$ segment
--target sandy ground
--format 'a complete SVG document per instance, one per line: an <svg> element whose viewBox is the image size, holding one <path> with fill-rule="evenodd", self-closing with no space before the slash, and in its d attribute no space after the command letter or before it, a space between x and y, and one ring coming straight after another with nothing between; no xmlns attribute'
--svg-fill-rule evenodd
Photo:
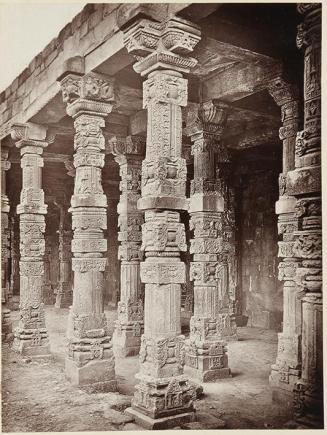
<svg viewBox="0 0 327 435"><path fill-rule="evenodd" d="M2 349L2 432L79 431L141 430L123 411L129 406L135 383L134 375L138 370L138 357L131 357L117 360L116 365L119 393L103 393L89 394L71 386L64 376L65 328L68 310L63 309L58 311L48 306L46 316L54 360L50 362L33 362L14 353L6 343ZM281 428L289 419L288 411L282 406L272 402L268 378L270 371L270 366L275 360L277 348L277 336L275 332L252 328L239 328L239 341L228 343L230 367L233 374L232 378L202 385L204 389L204 396L195 402L198 423L193 423L192 428L218 428L223 426L227 429ZM110 325L116 317L116 311L106 311ZM11 313L15 324L19 313L16 311Z"/></svg>

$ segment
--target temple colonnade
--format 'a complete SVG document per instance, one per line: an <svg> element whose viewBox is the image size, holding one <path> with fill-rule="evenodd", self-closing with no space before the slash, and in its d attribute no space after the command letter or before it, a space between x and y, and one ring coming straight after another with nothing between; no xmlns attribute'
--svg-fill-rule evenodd
<svg viewBox="0 0 327 435"><path fill-rule="evenodd" d="M68 345L65 363L66 376L75 385L102 391L116 391L115 356L126 357L139 354L140 366L132 406L128 411L143 426L149 428L174 427L180 421L191 421L194 417L195 388L190 379L207 382L230 376L227 341L237 339L235 274L235 197L230 177L232 156L222 137L231 106L216 98L188 106L188 77L197 63L191 54L201 39L201 27L181 18L171 17L162 23L143 16L122 26L126 50L136 58L133 68L143 79L143 108L147 110L146 138L129 134L107 140L104 133L107 118L117 103L115 78L96 72L85 73L83 62L69 61L58 78L67 112L74 126L72 175L74 179L74 190L69 208L55 200L60 215L58 230L60 272L55 304L57 308L70 307L67 331ZM304 100L298 88L280 72L267 78L266 88L281 111L280 139L283 144L283 165L279 180L279 198L276 204L279 236L279 278L283 283L283 330L279 333L277 359L271 370L270 383L275 397L295 402L295 418L304 424L313 425L322 414L322 263L321 235L320 40L320 4L308 4L297 7L304 18L298 30L297 43L304 53ZM46 274L45 253L45 217L47 213L42 183L43 151L55 140L50 128L31 122L12 125L11 136L21 155L22 187L18 206L20 241L20 321L14 333L13 348L24 355L46 359L51 354L44 309L43 287ZM107 264L107 201L102 182L105 153L109 149L119 167L120 179L120 195L118 207L120 278L120 297L117 320L111 337L104 309L104 275ZM1 148L2 192L2 331L4 340L11 332L10 315L10 240L9 203L6 188L6 173L10 168L7 148ZM181 331L181 288L186 282L185 263L180 259L187 249L184 223L180 216L188 211L192 234L190 244L191 264L188 272L194 288L194 308L190 323L190 334L187 341ZM186 195L187 167L182 152L182 128L190 139L194 171L188 199ZM71 229L67 223L68 210L72 219Z"/></svg>

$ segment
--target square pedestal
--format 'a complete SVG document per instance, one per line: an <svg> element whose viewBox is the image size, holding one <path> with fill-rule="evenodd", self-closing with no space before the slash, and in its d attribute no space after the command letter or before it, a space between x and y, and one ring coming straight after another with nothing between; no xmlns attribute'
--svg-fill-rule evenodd
<svg viewBox="0 0 327 435"><path fill-rule="evenodd" d="M140 351L141 340L141 336L135 336L132 331L128 330L124 330L119 333L115 329L113 336L113 340L112 338L114 352L115 356L120 357L125 357L138 355Z"/></svg>
<svg viewBox="0 0 327 435"><path fill-rule="evenodd" d="M127 408L124 412L135 418L135 422L146 429L167 429L172 428L181 424L186 423L193 422L195 418L195 412L189 412L165 417L156 419L154 419L144 414L139 411L132 408Z"/></svg>
<svg viewBox="0 0 327 435"><path fill-rule="evenodd" d="M49 342L43 344L35 345L31 345L31 341L27 340L22 340L16 337L15 338L12 347L13 350L20 353L23 356L27 356L34 359L51 359L53 358L50 351L50 346Z"/></svg>
<svg viewBox="0 0 327 435"><path fill-rule="evenodd" d="M65 373L67 378L72 384L81 388L85 388L90 392L112 392L117 391L117 382L115 378L115 370L111 360L97 360L88 362L87 364L81 367L77 366L74 360L67 358L65 360Z"/></svg>

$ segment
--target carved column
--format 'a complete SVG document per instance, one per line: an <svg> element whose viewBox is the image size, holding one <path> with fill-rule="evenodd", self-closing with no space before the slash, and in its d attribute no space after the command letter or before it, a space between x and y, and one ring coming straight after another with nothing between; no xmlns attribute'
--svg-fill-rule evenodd
<svg viewBox="0 0 327 435"><path fill-rule="evenodd" d="M58 286L55 290L56 299L55 304L55 308L69 308L72 304L73 300L72 277L72 255L71 251L72 235L72 231L67 229L65 222L67 218L66 213L67 208L65 204L55 202L55 204L59 210L59 223L58 234L59 244L58 248L59 254L59 279Z"/></svg>
<svg viewBox="0 0 327 435"><path fill-rule="evenodd" d="M76 171L73 195L71 199L72 227L74 232L72 243L72 268L74 275L73 303L69 314L67 335L68 339L68 353L65 364L66 376L74 385L85 386L92 390L111 391L116 389L115 368L111 339L105 314L103 301L104 273L107 261L105 257L107 242L104 238L103 230L107 228L107 200L103 190L101 177L104 164L105 141L102 130L105 125L105 118L111 112L114 101L114 82L106 76L93 73L86 75L66 73L59 78L64 100L67 104L67 114L73 118L75 130L74 143L74 164Z"/></svg>
<svg viewBox="0 0 327 435"><path fill-rule="evenodd" d="M279 279L283 281L283 332L278 334L278 350L276 362L272 367L270 378L270 383L273 388L273 395L276 399L286 401L292 399L294 386L300 377L301 371L301 304L295 280L295 275L299 262L292 250L294 243L295 231L299 230L299 220L295 209L296 199L288 194L286 190L286 181L287 173L295 169L295 143L299 122L299 110L298 91L296 87L288 83L280 76L271 81L268 87L269 92L281 110L282 127L279 132L279 136L283 144L283 171L279 176L280 196L276 204L276 213L278 217L278 232L282 239L279 243L279 251L278 255L282 260L279 264Z"/></svg>
<svg viewBox="0 0 327 435"><path fill-rule="evenodd" d="M215 157L216 179L217 186L223 198L224 204L224 210L222 216L222 230L220 234L222 238L223 245L222 252L218 254L219 271L217 276L218 280L219 301L218 306L219 312L218 316L220 333L223 339L229 341L238 340L236 320L236 302L237 268L236 247L235 232L236 228L235 217L235 193L232 174L232 158L231 151L221 143L220 139L225 122L222 118L220 125L221 131L216 133L216 148ZM220 110L224 109L223 103L219 103ZM226 106L224 111L227 112Z"/></svg>
<svg viewBox="0 0 327 435"><path fill-rule="evenodd" d="M322 331L322 238L321 215L321 7L321 3L298 4L298 11L304 15L304 22L298 28L297 43L299 48L304 47L304 130L298 133L295 148L295 170L288 173L286 184L287 192L296 198L296 214L299 219L299 230L294 232L293 254L300 260L300 266L296 271L295 280L299 290L303 293L302 302L302 363L301 378L295 388L295 415L299 422L310 426L323 427L323 394Z"/></svg>
<svg viewBox="0 0 327 435"><path fill-rule="evenodd" d="M44 193L42 186L43 149L47 147L50 140L47 136L45 128L34 124L15 124L12 130L12 138L17 141L16 146L20 149L22 173L22 189L20 197L20 203L17 207L17 213L20 217L20 318L18 326L15 332L15 337L13 345L14 350L32 357L47 357L50 353L49 342L45 319L44 305L42 301L42 290L44 278L44 264L45 242L44 238L45 228L45 216L47 212L47 207L44 202Z"/></svg>
<svg viewBox="0 0 327 435"><path fill-rule="evenodd" d="M118 304L118 318L116 322L113 340L115 353L120 356L138 355L143 331L143 302L141 298L140 264L141 256L140 250L142 238L141 227L143 223L143 213L137 209L137 202L141 195L141 169L145 146L145 142L142 137L130 136L124 139L114 138L110 143L112 152L120 168L120 187L121 195L117 209L119 216L118 222L120 230L118 237L120 243L118 257L121 261L120 268L121 275L120 282L120 300Z"/></svg>
<svg viewBox="0 0 327 435"><path fill-rule="evenodd" d="M192 153L194 157L194 178L191 183L190 200L190 227L193 231L190 251L193 256L189 275L194 282L194 314L190 322L190 337L186 347L186 364L190 373L203 382L230 376L227 353L223 335L231 333L224 326L230 326L228 286L228 265L225 250L226 245L223 240L225 203L221 178L216 178L216 169L217 153L220 154L220 139L226 120L226 106L221 103L210 101L189 112L187 118L187 132L191 137L192 143Z"/></svg>
<svg viewBox="0 0 327 435"><path fill-rule="evenodd" d="M8 336L12 331L12 327L10 317L10 309L4 305L10 303L10 283L9 270L10 248L10 240L9 217L10 206L6 188L6 172L10 169L11 165L8 159L8 149L1 146L1 270L2 292L2 339L6 340Z"/></svg>
<svg viewBox="0 0 327 435"><path fill-rule="evenodd" d="M135 71L147 77L143 85L143 106L148 109L146 155L142 165L142 196L138 203L138 208L145 211L145 222L142 228L142 248L145 252L145 261L141 263L141 279L145 286L144 334L141 340L139 382L129 411L139 423L149 428L161 428L172 427L182 421L190 421L193 417L193 403L194 391L183 374L184 358L184 338L181 334L181 284L185 282L185 265L180 259L180 252L186 250L184 225L180 221L180 210L187 210L187 201L185 196L186 170L185 159L181 158L182 136L182 120L181 107L187 105L187 79L183 78L183 73L187 73L197 63L194 59L182 56L191 52L200 39L200 31L190 23L175 18L163 23L155 23L145 19L135 22L125 33L125 44L128 51L137 56L138 61L134 66Z"/></svg>
<svg viewBox="0 0 327 435"><path fill-rule="evenodd" d="M19 227L18 222L18 217L14 211L10 218L10 256L11 260L10 287L10 294L11 296L19 294L19 250L19 240L20 238L18 228ZM12 300L10 309L15 310L18 308ZM13 206L13 209L16 210L16 207Z"/></svg>
<svg viewBox="0 0 327 435"><path fill-rule="evenodd" d="M51 281L50 276L50 259L53 247L51 241L52 243L52 238L49 234L45 234L45 243L44 266L44 277L42 289L42 299L45 305L52 305L53 303L53 290Z"/></svg>

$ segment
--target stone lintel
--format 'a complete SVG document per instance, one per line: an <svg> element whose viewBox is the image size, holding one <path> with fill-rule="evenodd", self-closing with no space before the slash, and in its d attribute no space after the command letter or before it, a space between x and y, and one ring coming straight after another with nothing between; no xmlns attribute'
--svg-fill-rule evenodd
<svg viewBox="0 0 327 435"><path fill-rule="evenodd" d="M267 85L267 81L270 76L273 77L279 73L280 69L280 65L275 61L269 65L261 63L244 64L240 63L229 69L214 74L203 81L203 92L202 97L204 101L211 99L220 99L228 103L233 102L260 91L264 89Z"/></svg>

